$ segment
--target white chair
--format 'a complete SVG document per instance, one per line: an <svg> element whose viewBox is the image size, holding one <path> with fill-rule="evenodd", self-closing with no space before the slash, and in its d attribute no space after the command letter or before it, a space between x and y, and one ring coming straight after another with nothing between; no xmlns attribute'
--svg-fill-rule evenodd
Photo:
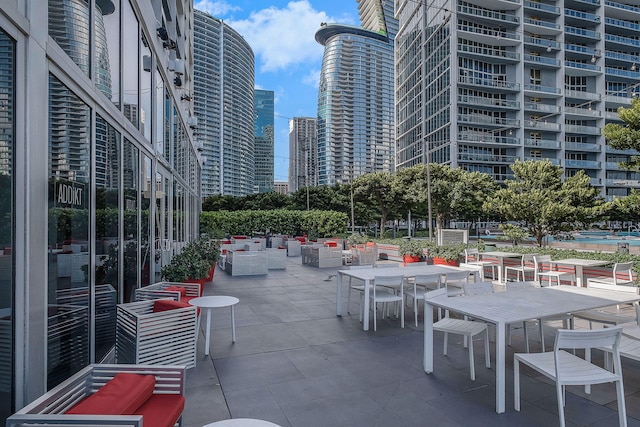
<svg viewBox="0 0 640 427"><path fill-rule="evenodd" d="M470 279L471 271L467 271L463 271L449 272L443 275L443 278L441 282L442 286L447 288L449 296L463 295L463 286L465 283L469 283Z"/></svg>
<svg viewBox="0 0 640 427"><path fill-rule="evenodd" d="M424 293L429 289L439 289L441 286L441 274L432 274L420 275L421 274L411 277L407 280L409 287L405 288L404 291L405 299L411 297L413 300L413 305L415 326L418 327L418 321L419 299L424 300Z"/></svg>
<svg viewBox="0 0 640 427"><path fill-rule="evenodd" d="M593 330L558 330L553 353L515 353L514 358L514 407L516 411L520 411L520 362L539 372L556 383L556 389L560 426L565 427L564 407L565 403L565 385L589 385L615 382L617 395L619 418L619 423L622 427L627 425L622 373L619 348L622 328L604 328ZM585 353L590 354L591 348L610 347L613 361L613 373L562 349L585 349Z"/></svg>
<svg viewBox="0 0 640 427"><path fill-rule="evenodd" d="M633 262L627 262L623 263L615 263L613 269L611 277L595 277L587 279L587 285L592 283L616 286L631 286L635 287L635 283L633 279Z"/></svg>
<svg viewBox="0 0 640 427"><path fill-rule="evenodd" d="M404 328L404 312L403 293L404 275L397 275L395 276L376 276L371 287L370 297L371 307L373 310L373 317L374 331L377 331L377 303L383 303L387 305L390 303L400 303L400 313L401 327ZM394 291L399 287L399 292ZM365 305L361 303L361 308ZM383 307L383 317L385 311ZM362 294L361 299L364 298Z"/></svg>
<svg viewBox="0 0 640 427"><path fill-rule="evenodd" d="M619 325L632 322L636 322L636 324L640 324L640 306L634 302L635 310L635 318L595 309L571 313L575 316L573 317L589 321L589 326L592 330L594 322L606 325ZM613 292L623 292L627 293L638 294L640 290L638 287L621 284L616 278L616 267L620 264L615 264L613 277L608 282L606 277L601 280L594 280L588 279L587 283L587 287L601 289ZM627 264L631 264L628 271L631 272L631 267L633 263L624 263L625 269ZM619 311L619 306L616 307Z"/></svg>
<svg viewBox="0 0 640 427"><path fill-rule="evenodd" d="M563 277L568 277L571 283L574 284L574 274L570 272L554 270L551 257L550 255L534 255L534 260L536 275L535 280L540 282L543 286L542 280L546 277L548 281L548 286L552 286L552 281L555 279L557 285L559 285Z"/></svg>
<svg viewBox="0 0 640 427"><path fill-rule="evenodd" d="M524 254L521 260L521 264L517 266L505 266L505 280L506 282L509 276L509 272L515 272L515 281L526 281L528 273L535 280L536 275L535 273L536 271L534 259L534 254Z"/></svg>
<svg viewBox="0 0 640 427"><path fill-rule="evenodd" d="M359 293L359 299L361 299L364 292L364 284L352 284L352 277L348 276L349 280L348 289L347 312L350 313L351 294L353 290L354 291ZM366 269L371 268L371 265L350 265L348 268L349 270ZM359 306L359 312L361 316L362 310ZM359 282L363 282L357 278ZM362 320L362 317L359 318Z"/></svg>
<svg viewBox="0 0 640 427"><path fill-rule="evenodd" d="M484 333L485 361L485 366L490 369L489 337L487 324L483 322L450 318L447 316L433 324L433 330L443 332L444 334L444 343L443 354L447 356L448 338L448 334L453 334L462 335L468 341L468 345L470 369L470 376L471 380L475 380L474 354L473 351L473 337L480 334ZM425 301L442 295L447 295L447 291L444 287L437 290L426 292L424 296ZM425 349L425 351L430 351L430 349Z"/></svg>
<svg viewBox="0 0 640 427"><path fill-rule="evenodd" d="M484 281L484 268L491 268L492 280L497 278L498 265L490 261L482 260L480 252L477 248L467 248L464 250L465 258L465 264L472 266L475 265L481 267L481 276Z"/></svg>
<svg viewBox="0 0 640 427"><path fill-rule="evenodd" d="M469 283L463 283L463 291L465 296L474 295L480 295L492 293L494 292L494 287L492 282L488 281L489 282Z"/></svg>

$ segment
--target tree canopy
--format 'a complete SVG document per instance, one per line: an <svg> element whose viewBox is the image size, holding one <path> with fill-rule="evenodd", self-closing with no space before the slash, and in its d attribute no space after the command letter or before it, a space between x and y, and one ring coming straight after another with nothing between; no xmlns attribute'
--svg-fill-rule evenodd
<svg viewBox="0 0 640 427"><path fill-rule="evenodd" d="M640 152L640 98L633 97L630 108L621 107L617 110L620 118L625 124L624 126L616 123L609 123L604 126L603 133L609 144L613 148L623 150L632 149ZM640 156L633 155L628 162L623 162L623 166L635 170L640 170Z"/></svg>
<svg viewBox="0 0 640 427"><path fill-rule="evenodd" d="M582 171L562 181L563 170L549 161L516 161L511 167L514 173L514 179L505 181L506 187L496 191L493 197L487 199L482 207L487 211L499 215L507 220L521 222L535 239L538 245L542 246L544 237L564 231L568 231L579 225L592 223L601 218L603 214L602 203L598 190L591 187L589 177Z"/></svg>

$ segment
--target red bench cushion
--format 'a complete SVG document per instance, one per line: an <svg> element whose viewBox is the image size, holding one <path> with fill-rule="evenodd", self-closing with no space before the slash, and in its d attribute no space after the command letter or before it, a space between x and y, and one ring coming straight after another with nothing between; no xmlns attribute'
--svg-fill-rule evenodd
<svg viewBox="0 0 640 427"><path fill-rule="evenodd" d="M188 302L171 300L165 299L155 300L153 306L153 311L154 313L167 311L170 310L183 308L188 307L192 307Z"/></svg>
<svg viewBox="0 0 640 427"><path fill-rule="evenodd" d="M181 297L182 297L186 296L187 292L187 289L183 286L178 286L172 285L174 286L169 286L163 289L166 291L175 291L179 292Z"/></svg>
<svg viewBox="0 0 640 427"><path fill-rule="evenodd" d="M133 412L136 415L143 415L144 426L161 427L173 427L181 415L184 409L185 401L184 396L175 394L153 394L139 409Z"/></svg>
<svg viewBox="0 0 640 427"><path fill-rule="evenodd" d="M152 396L155 385L155 377L152 375L145 375L129 373L118 373L95 393L85 398L66 412L68 414L87 414L110 415L119 415L132 414Z"/></svg>

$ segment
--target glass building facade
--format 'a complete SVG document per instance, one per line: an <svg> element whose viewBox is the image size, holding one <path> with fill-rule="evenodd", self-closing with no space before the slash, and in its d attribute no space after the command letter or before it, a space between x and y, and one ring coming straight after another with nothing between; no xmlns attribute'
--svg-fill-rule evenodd
<svg viewBox="0 0 640 427"><path fill-rule="evenodd" d="M254 107L255 163L255 187L258 193L274 192L274 92L269 90L262 90L256 89L254 97Z"/></svg>
<svg viewBox="0 0 640 427"><path fill-rule="evenodd" d="M134 289L159 280L161 268L181 246L199 235L201 161L193 141L193 108L180 102L183 94L192 92L192 70L184 66L191 63L193 13L191 1L166 2L152 0L7 0L0 9L0 211L0 420L14 412L88 364L113 360L116 304L131 301Z"/></svg>
<svg viewBox="0 0 640 427"><path fill-rule="evenodd" d="M243 196L254 192L255 178L254 97L254 53L244 38L221 20L213 17L206 13L196 10L194 16L194 84L193 101L195 113L198 118L197 144L205 160L202 170L202 196L223 195Z"/></svg>
<svg viewBox="0 0 640 427"><path fill-rule="evenodd" d="M317 135L316 118L301 117L297 117L289 120L289 184L288 188L291 193L303 188L318 186Z"/></svg>
<svg viewBox="0 0 640 427"><path fill-rule="evenodd" d="M358 7L362 27L336 24L323 24L314 37L324 48L318 95L317 144L318 185L326 185L351 182L354 178L369 172L394 170L395 131L394 120L394 63L393 48L397 25L391 2L379 0L358 0Z"/></svg>
<svg viewBox="0 0 640 427"><path fill-rule="evenodd" d="M619 106L629 107L640 86L640 7L636 1L624 0L613 2L598 0L546 0L536 1L432 0L423 3L405 0L395 0L395 12L401 28L396 39L396 90L397 168L431 161L487 173L500 182L511 177L509 165L518 160L546 159L562 167L568 177L583 169L607 198L627 195L631 189L640 187L640 173L621 169L618 165L635 153L610 148L602 135L602 128L609 122L620 122L617 113Z"/></svg>

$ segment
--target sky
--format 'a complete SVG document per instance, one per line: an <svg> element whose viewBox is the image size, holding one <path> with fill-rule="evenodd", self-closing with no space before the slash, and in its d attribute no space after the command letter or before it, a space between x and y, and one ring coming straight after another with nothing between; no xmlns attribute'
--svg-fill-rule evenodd
<svg viewBox="0 0 640 427"><path fill-rule="evenodd" d="M359 25L357 0L230 0L226 1L202 0L194 0L195 9L207 12L212 16L220 19L244 37L251 47L255 56L255 89L274 90L275 118L274 180L286 182L289 162L288 137L288 119L295 117L317 117L317 90L323 52L323 46L315 41L315 32L319 29L321 22Z"/></svg>

